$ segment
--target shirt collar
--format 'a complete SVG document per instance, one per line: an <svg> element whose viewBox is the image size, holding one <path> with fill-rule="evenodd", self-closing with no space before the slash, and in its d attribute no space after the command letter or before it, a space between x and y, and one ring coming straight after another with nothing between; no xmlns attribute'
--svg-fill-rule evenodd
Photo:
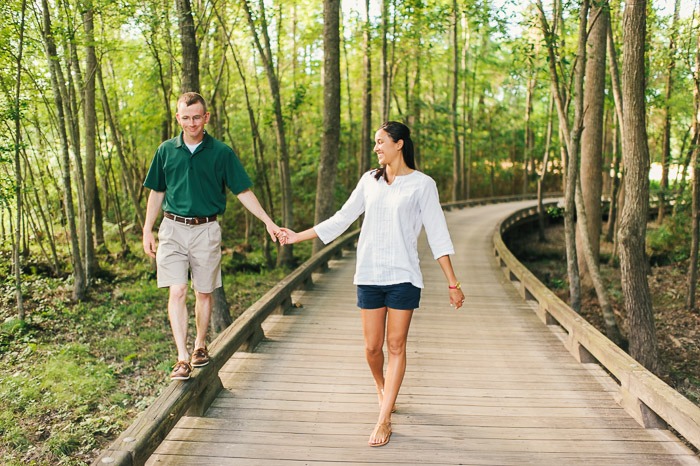
<svg viewBox="0 0 700 466"><path fill-rule="evenodd" d="M209 147L211 144L211 137L205 129L204 131L204 136L200 144L204 147ZM175 143L176 147L181 148L184 144L183 133L185 132L181 131L177 138Z"/></svg>

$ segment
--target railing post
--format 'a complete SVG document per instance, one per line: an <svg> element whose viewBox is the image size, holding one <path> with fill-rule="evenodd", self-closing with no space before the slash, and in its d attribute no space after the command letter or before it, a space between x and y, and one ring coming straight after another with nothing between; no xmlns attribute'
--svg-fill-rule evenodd
<svg viewBox="0 0 700 466"><path fill-rule="evenodd" d="M624 387L620 385L616 398L617 403L621 405L642 427L649 429L667 429L667 423L644 403L639 398L635 396Z"/></svg>
<svg viewBox="0 0 700 466"><path fill-rule="evenodd" d="M253 352L257 344L264 339L264 332L260 324L255 325L251 334L247 340L240 346L239 351L246 352Z"/></svg>
<svg viewBox="0 0 700 466"><path fill-rule="evenodd" d="M199 396L194 398L185 415L195 417L200 417L204 415L206 411L223 388L222 382L218 374L214 374L211 380L206 382L204 390Z"/></svg>

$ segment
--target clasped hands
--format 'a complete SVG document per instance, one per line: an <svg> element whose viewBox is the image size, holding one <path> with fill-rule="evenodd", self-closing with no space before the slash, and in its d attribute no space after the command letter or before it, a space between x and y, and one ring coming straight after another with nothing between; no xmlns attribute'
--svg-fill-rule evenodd
<svg viewBox="0 0 700 466"><path fill-rule="evenodd" d="M294 231L287 228L281 227L277 237L281 245L293 244L300 241L299 235Z"/></svg>

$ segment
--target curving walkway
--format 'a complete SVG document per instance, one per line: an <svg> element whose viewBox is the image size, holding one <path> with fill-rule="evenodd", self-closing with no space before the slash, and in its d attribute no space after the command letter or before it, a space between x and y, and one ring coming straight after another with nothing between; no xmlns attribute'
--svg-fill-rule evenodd
<svg viewBox="0 0 700 466"><path fill-rule="evenodd" d="M379 411L372 377L365 363L361 325L352 278L354 271L354 253L346 252L342 259L331 262L328 272L314 276L314 288L296 295L299 306L283 316L273 316L264 324L266 337L252 353L237 352L220 373L224 389L203 417L183 417L146 464L203 465L397 464L488 465L700 465L700 460L668 431L643 429L612 399L617 386L596 364L578 364L562 344L559 336L542 323L500 271L492 254L491 237L496 222L516 210L534 203L527 201L477 207L446 213L457 253L452 259L468 300L459 312L449 306L445 278L423 239L420 246L425 285L420 309L415 312L409 336L407 373L397 402L398 410L392 417L394 432L388 445L371 449L366 443Z"/></svg>

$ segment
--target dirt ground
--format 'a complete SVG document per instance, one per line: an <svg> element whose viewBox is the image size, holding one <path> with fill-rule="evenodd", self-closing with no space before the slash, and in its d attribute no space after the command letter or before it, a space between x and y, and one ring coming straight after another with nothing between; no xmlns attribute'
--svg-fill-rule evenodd
<svg viewBox="0 0 700 466"><path fill-rule="evenodd" d="M686 270L688 266L687 262L651 267L649 282L656 323L656 328L663 368L660 377L667 383L695 403L700 405L700 306L690 311L685 309ZM565 302L569 302L563 225L552 225L546 231L546 243L539 243L537 230L523 232L507 244L516 257ZM617 260L613 261L615 268L609 263L613 245L601 240L601 272L608 289L609 297L622 333L627 338L628 330ZM601 332L605 333L603 319L592 284L582 283L582 315Z"/></svg>

